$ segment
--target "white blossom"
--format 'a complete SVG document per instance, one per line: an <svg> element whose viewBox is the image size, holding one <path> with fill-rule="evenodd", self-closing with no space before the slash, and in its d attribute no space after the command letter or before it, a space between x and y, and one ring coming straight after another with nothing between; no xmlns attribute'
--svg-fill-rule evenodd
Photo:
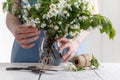
<svg viewBox="0 0 120 80"><path fill-rule="evenodd" d="M75 36L75 32L70 31L69 35L70 33L70 36L74 37Z"/></svg>
<svg viewBox="0 0 120 80"><path fill-rule="evenodd" d="M59 12L55 9L51 9L49 12L53 14L53 16L56 16L58 13Z"/></svg>
<svg viewBox="0 0 120 80"><path fill-rule="evenodd" d="M38 18L36 18L35 21L35 23L40 23L40 19Z"/></svg>
<svg viewBox="0 0 120 80"><path fill-rule="evenodd" d="M41 28L43 28L47 26L45 25L47 24L43 23L41 24Z"/></svg>
<svg viewBox="0 0 120 80"><path fill-rule="evenodd" d="M61 14L61 16L67 17L65 16L69 17L71 15L67 12L69 11L64 10Z"/></svg>
<svg viewBox="0 0 120 80"><path fill-rule="evenodd" d="M35 23L31 23L32 28L33 27L36 27L36 24Z"/></svg>
<svg viewBox="0 0 120 80"><path fill-rule="evenodd" d="M77 14L77 17L81 16L79 15L81 14Z"/></svg>
<svg viewBox="0 0 120 80"><path fill-rule="evenodd" d="M76 31L70 31L69 33L71 37L75 37L76 36L78 32Z"/></svg>
<svg viewBox="0 0 120 80"><path fill-rule="evenodd" d="M26 20L26 24L28 27L33 25L33 24L30 20Z"/></svg>
<svg viewBox="0 0 120 80"><path fill-rule="evenodd" d="M52 20L49 20L49 23L52 23Z"/></svg>
<svg viewBox="0 0 120 80"><path fill-rule="evenodd" d="M70 15L69 13L66 14L68 18Z"/></svg>
<svg viewBox="0 0 120 80"><path fill-rule="evenodd" d="M68 27L70 26L66 26L65 29L65 31L68 35Z"/></svg>
<svg viewBox="0 0 120 80"><path fill-rule="evenodd" d="M39 9L41 5L38 3L36 3L35 6L36 10L40 10Z"/></svg>
<svg viewBox="0 0 120 80"><path fill-rule="evenodd" d="M50 24L49 27L52 27L50 28L54 27L53 24Z"/></svg>
<svg viewBox="0 0 120 80"><path fill-rule="evenodd" d="M72 22L69 23L72 24L75 22L75 18Z"/></svg>
<svg viewBox="0 0 120 80"><path fill-rule="evenodd" d="M73 29L79 29L79 25L73 25Z"/></svg>
<svg viewBox="0 0 120 80"><path fill-rule="evenodd" d="M64 5L66 2L66 0L59 0L59 3Z"/></svg>
<svg viewBox="0 0 120 80"><path fill-rule="evenodd" d="M79 20L83 21L81 20L85 20L89 18L85 16L80 16L79 19Z"/></svg>
<svg viewBox="0 0 120 80"><path fill-rule="evenodd" d="M73 71L73 69L74 69L78 68L72 63L69 63L64 65L64 70Z"/></svg>
<svg viewBox="0 0 120 80"><path fill-rule="evenodd" d="M28 7L25 5L24 4L23 9L26 9Z"/></svg>
<svg viewBox="0 0 120 80"><path fill-rule="evenodd" d="M21 17L25 20L27 20L28 19L26 15L24 15Z"/></svg>
<svg viewBox="0 0 120 80"><path fill-rule="evenodd" d="M71 4L67 3L66 2L65 7L66 7L70 9L71 9Z"/></svg>
<svg viewBox="0 0 120 80"><path fill-rule="evenodd" d="M72 1L70 0L65 0L69 3Z"/></svg>
<svg viewBox="0 0 120 80"><path fill-rule="evenodd" d="M18 18L22 17L20 16L22 15L18 15Z"/></svg>
<svg viewBox="0 0 120 80"><path fill-rule="evenodd" d="M82 0L83 3L86 4L91 1L89 0Z"/></svg>
<svg viewBox="0 0 120 80"><path fill-rule="evenodd" d="M88 8L85 6L84 5L82 9L85 10Z"/></svg>
<svg viewBox="0 0 120 80"><path fill-rule="evenodd" d="M88 19L88 17L84 16L82 16L83 21L84 20Z"/></svg>
<svg viewBox="0 0 120 80"><path fill-rule="evenodd" d="M26 7L29 11L31 9L31 5L29 4L28 3Z"/></svg>
<svg viewBox="0 0 120 80"><path fill-rule="evenodd" d="M91 12L95 11L94 10L94 6L91 1L88 3L87 10L89 10Z"/></svg>
<svg viewBox="0 0 120 80"><path fill-rule="evenodd" d="M51 12L48 12L47 15L48 18L50 18L54 16L55 15Z"/></svg>
<svg viewBox="0 0 120 80"><path fill-rule="evenodd" d="M25 3L28 3L28 0L21 0Z"/></svg>
<svg viewBox="0 0 120 80"><path fill-rule="evenodd" d="M59 28L56 24L54 27L55 30L58 30Z"/></svg>
<svg viewBox="0 0 120 80"><path fill-rule="evenodd" d="M56 10L60 10L61 9L61 5L60 4L56 4Z"/></svg>
<svg viewBox="0 0 120 80"><path fill-rule="evenodd" d="M24 11L23 11L25 16L28 16L28 12L25 8Z"/></svg>
<svg viewBox="0 0 120 80"><path fill-rule="evenodd" d="M78 8L79 8L79 4L80 3L76 2L73 4Z"/></svg>
<svg viewBox="0 0 120 80"><path fill-rule="evenodd" d="M79 1L77 2L81 4L83 2L81 0L77 0Z"/></svg>
<svg viewBox="0 0 120 80"><path fill-rule="evenodd" d="M50 7L50 9L52 9L56 8L56 5L55 4L51 4Z"/></svg>
<svg viewBox="0 0 120 80"><path fill-rule="evenodd" d="M66 14L69 13L65 10L64 9L63 14Z"/></svg>
<svg viewBox="0 0 120 80"><path fill-rule="evenodd" d="M61 25L62 23L63 22L59 21L58 24Z"/></svg>
<svg viewBox="0 0 120 80"><path fill-rule="evenodd" d="M31 22L31 26L36 27L36 24L34 23L36 23L34 19L30 19L32 20L29 22Z"/></svg>
<svg viewBox="0 0 120 80"><path fill-rule="evenodd" d="M42 17L43 19L47 19L47 21L49 17L48 14L44 14Z"/></svg>
<svg viewBox="0 0 120 80"><path fill-rule="evenodd" d="M26 26L30 27L29 26L31 25L30 21L26 21L25 25L26 23Z"/></svg>

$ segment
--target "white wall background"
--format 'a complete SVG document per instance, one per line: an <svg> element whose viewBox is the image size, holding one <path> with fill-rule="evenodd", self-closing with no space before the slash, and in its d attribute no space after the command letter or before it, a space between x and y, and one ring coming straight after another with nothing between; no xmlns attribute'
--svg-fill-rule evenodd
<svg viewBox="0 0 120 80"><path fill-rule="evenodd" d="M103 58L103 61L107 62L111 62L109 61L114 62L120 62L120 48L119 50L120 46L120 8L119 10L120 6L120 3L119 5L120 1L120 0L103 0L103 14L111 19L116 29L117 33L116 37L115 37L114 41L109 41L104 35L103 38L103 56L102 54Z"/></svg>
<svg viewBox="0 0 120 80"><path fill-rule="evenodd" d="M108 17L112 20L114 26L115 26L117 33L117 34L114 40L109 40L107 36L105 34L101 35L98 30L96 30L92 31L88 38L87 37L88 41L88 47L89 53L93 53L100 61L105 62L120 62L120 48L119 50L120 44L120 26L119 28L120 24L120 8L119 10L120 4L119 6L120 0L98 0L99 2L100 13ZM0 0L0 62L10 62L10 57L11 53L12 45L14 38L13 36L7 28L5 24L5 15L2 11L2 2L6 0Z"/></svg>
<svg viewBox="0 0 120 80"><path fill-rule="evenodd" d="M10 32L7 28L5 24L5 13L2 12L2 2L7 0L0 0L0 62L9 62L10 60L10 55L13 41L14 38Z"/></svg>
<svg viewBox="0 0 120 80"><path fill-rule="evenodd" d="M93 31L89 37L88 40L89 47L88 47L90 52L95 54L97 58L101 61L106 62L120 62L120 48L119 50L120 46L120 26L119 28L120 24L120 8L119 10L120 4L119 6L120 0L98 0L99 2L100 13L109 18L110 18L110 19L112 22L115 28L117 33L115 39L113 40L109 40L107 36L105 34L101 35L100 36L99 32L96 31L98 30Z"/></svg>

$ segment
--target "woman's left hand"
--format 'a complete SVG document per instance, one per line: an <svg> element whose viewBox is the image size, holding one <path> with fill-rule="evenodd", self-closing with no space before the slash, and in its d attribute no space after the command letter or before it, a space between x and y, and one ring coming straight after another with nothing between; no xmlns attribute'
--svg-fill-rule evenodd
<svg viewBox="0 0 120 80"><path fill-rule="evenodd" d="M64 37L60 38L59 38L55 41L58 42L62 43L61 44L59 48L57 49L60 50L60 51L65 49L66 47L68 50L68 51L62 55L62 58L64 62L68 62L73 56L77 50L79 45L74 39L74 41L70 39L68 39Z"/></svg>

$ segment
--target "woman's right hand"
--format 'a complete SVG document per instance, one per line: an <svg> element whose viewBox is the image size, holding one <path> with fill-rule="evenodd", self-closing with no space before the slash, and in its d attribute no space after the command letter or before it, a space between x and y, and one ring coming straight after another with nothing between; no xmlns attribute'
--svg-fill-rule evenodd
<svg viewBox="0 0 120 80"><path fill-rule="evenodd" d="M34 41L38 39L39 37L40 32L39 31L37 28L30 26L32 27L28 27L24 24L21 25L15 30L13 34L14 34L16 40L19 44L21 47L26 48L30 48L34 46L35 45Z"/></svg>

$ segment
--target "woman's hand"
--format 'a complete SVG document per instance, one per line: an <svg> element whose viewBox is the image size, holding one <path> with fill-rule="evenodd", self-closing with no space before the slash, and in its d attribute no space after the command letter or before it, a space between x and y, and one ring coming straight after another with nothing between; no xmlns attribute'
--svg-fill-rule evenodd
<svg viewBox="0 0 120 80"><path fill-rule="evenodd" d="M64 50L66 48L69 50L65 53L64 54L63 56L62 54L62 58L64 62L68 62L73 56L77 50L79 45L74 39L74 41L63 37L62 38L58 38L56 41L61 43L60 48L59 46L58 50Z"/></svg>
<svg viewBox="0 0 120 80"><path fill-rule="evenodd" d="M32 27L28 27L24 24L22 25L21 25L15 30L13 34L14 34L16 40L20 45L21 47L26 48L30 48L34 46L35 45L34 42L36 40L39 38L39 34L40 34L39 30L37 28L30 26Z"/></svg>

